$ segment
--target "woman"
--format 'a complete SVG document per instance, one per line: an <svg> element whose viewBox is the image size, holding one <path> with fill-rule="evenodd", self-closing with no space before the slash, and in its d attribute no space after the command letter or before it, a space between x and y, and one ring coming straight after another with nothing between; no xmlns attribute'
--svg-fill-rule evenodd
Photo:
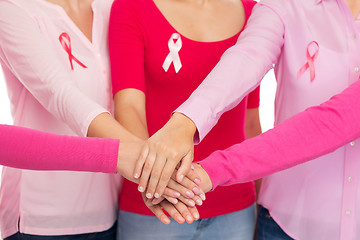
<svg viewBox="0 0 360 240"><path fill-rule="evenodd" d="M217 66L200 87L182 107L177 110L193 120L186 118L181 114L177 114L154 138L158 146L169 145L162 140L176 132L174 125L183 124L196 124L200 139L204 137L222 113L237 104L251 89L255 88L269 68L274 64L278 85L276 101L276 125L310 106L319 104L359 79L360 51L359 37L360 29L358 15L360 7L357 1L342 1L313 0L302 1L264 0L254 10L247 27L235 46L226 52ZM275 239L356 239L359 235L355 226L357 217L354 213L358 201L356 193L353 189L352 181L357 161L353 153L358 148L354 144L342 147L333 153L323 156L317 160L300 166L268 176L264 179L258 202L269 210L266 226L259 226L265 237L271 236ZM194 130L191 135L178 134L176 141L192 141ZM210 96L205 94L214 89L219 92ZM158 151L151 149L160 158L166 157ZM189 149L182 149L179 155L183 156ZM282 227L275 228L269 227L278 224ZM326 128L326 121L319 125Z"/></svg>
<svg viewBox="0 0 360 240"><path fill-rule="evenodd" d="M178 1L168 0L164 1L140 0L118 0L113 3L110 21L109 42L115 109L115 118L125 127L139 138L146 139L161 127L167 120L172 110L188 97L215 65L224 51L234 44L248 17L255 2L251 1ZM125 181L120 197L120 210L118 224L118 239L221 239L253 239L255 212L254 208L255 192L253 182L234 186L220 188L207 196L206 205L199 207L201 219L189 225L179 225L175 223L165 226L155 220L150 211L143 207L141 198L137 197L138 192L135 184ZM196 159L202 159L218 148L225 148L245 139L245 120L247 128L246 135L250 137L261 133L258 115L259 93L258 88L235 109L228 114L203 144L196 149ZM147 198L158 197L155 193L151 193ZM201 205L203 201L199 198L197 203Z"/></svg>
<svg viewBox="0 0 360 240"><path fill-rule="evenodd" d="M66 135L93 136L113 138L120 138L126 141L137 141L138 139L128 132L109 115L112 107L108 69L107 36L108 17L112 1L97 0L93 1L54 1L36 0L32 1L12 0L0 0L0 59L8 89L15 125L23 126L48 132ZM37 172L3 167L0 206L0 221L2 238L16 238L20 233L31 239L64 239L78 239L87 236L97 239L114 239L116 231L117 206L120 183L120 176L112 174L65 172Z"/></svg>

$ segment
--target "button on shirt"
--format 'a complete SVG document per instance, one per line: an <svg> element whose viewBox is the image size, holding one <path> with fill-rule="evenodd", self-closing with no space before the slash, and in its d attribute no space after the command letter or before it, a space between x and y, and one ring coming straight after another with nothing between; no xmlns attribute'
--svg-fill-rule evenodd
<svg viewBox="0 0 360 240"><path fill-rule="evenodd" d="M15 124L57 134L86 136L89 124L98 114L111 111L112 100L109 75L103 72L109 72L107 46L107 31L111 0L95 0L92 5L94 15L92 43L90 42L76 26L61 7L42 0L0 0L0 60L5 76ZM103 231L109 229L116 220L119 176L98 173L56 172L39 172L4 168L0 196L0 215L1 233L4 238L18 231L25 233L39 235L61 235Z"/></svg>
<svg viewBox="0 0 360 240"><path fill-rule="evenodd" d="M359 73L353 70L360 65L360 40L358 36L360 32L359 19L355 20L344 0L263 0L254 9L245 30L240 36L237 44L225 52L220 62L200 86L182 106L176 110L190 117L197 125L200 141L216 123L223 112L232 108L247 94L256 87L269 69L275 64L275 73L278 85L275 106L275 121L276 125L311 106L317 105L327 100L332 96L340 92L359 79ZM259 203L268 208L275 221L293 238L309 240L330 239L340 239L344 240L360 238L360 191L358 191L360 171L360 147L357 139L355 141L315 160L268 176L263 180ZM221 179L232 178L214 174L214 183L222 183ZM319 125L329 129L325 121ZM307 138L300 133L299 138ZM291 142L283 142L290 147ZM210 92L219 94L206 94Z"/></svg>

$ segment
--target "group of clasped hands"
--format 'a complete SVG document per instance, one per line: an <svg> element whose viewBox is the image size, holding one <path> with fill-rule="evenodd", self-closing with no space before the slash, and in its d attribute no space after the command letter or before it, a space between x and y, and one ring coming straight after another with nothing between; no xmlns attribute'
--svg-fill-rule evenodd
<svg viewBox="0 0 360 240"><path fill-rule="evenodd" d="M171 123L174 115L166 125L146 141L142 148L135 165L133 176L127 176L123 174L124 177L134 182L138 183L138 190L142 195L146 205L156 216L162 223L169 224L170 220L163 210L167 212L170 217L180 224L185 222L190 223L201 218L195 205L202 205L206 198L205 193L212 189L212 184L210 178L204 169L198 164L192 162L194 158L194 149L193 140L196 129L189 134L189 128L182 128L182 126L175 126ZM124 151L119 151L126 153L129 146L120 144L119 148L125 147ZM174 113L175 118L181 115L180 113ZM187 136L188 141L181 141Z"/></svg>

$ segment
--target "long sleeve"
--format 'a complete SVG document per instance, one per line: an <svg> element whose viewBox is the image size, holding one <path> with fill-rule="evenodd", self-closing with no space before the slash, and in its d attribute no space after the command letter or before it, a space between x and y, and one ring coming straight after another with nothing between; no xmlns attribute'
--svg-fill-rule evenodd
<svg viewBox="0 0 360 240"><path fill-rule="evenodd" d="M33 170L67 170L112 173L116 173L117 159L118 154L119 140L113 139L87 138L52 134L21 127L5 125L0 125L0 164L6 166L17 168Z"/></svg>
<svg viewBox="0 0 360 240"><path fill-rule="evenodd" d="M359 95L360 89L360 80L352 85L341 93L332 97L330 100L318 106L311 107L280 124L274 128L256 137L239 144L233 146L223 151L217 151L213 153L207 158L200 162L211 178L214 187L221 185L227 185L254 180L270 174L305 162L334 151L338 148L360 137L360 129L359 125L360 119L360 99Z"/></svg>
<svg viewBox="0 0 360 240"><path fill-rule="evenodd" d="M241 34L236 44L224 53L220 61L197 89L192 94L187 101L182 104L176 111L182 113L190 118L196 125L199 135L200 142L213 127L223 113L233 108L248 94L258 86L263 77L276 61L281 51L282 46L284 42L283 36L284 32L284 26L281 16L272 9L259 3L255 6L245 29Z"/></svg>
<svg viewBox="0 0 360 240"><path fill-rule="evenodd" d="M108 111L81 92L76 84L72 79L68 69L60 59L57 53L46 35L41 29L41 25L38 25L30 13L23 8L10 1L0 1L0 57L4 63L25 87L37 100L44 108L58 119L64 122L74 131L81 136L86 136L88 128L91 122L98 114Z"/></svg>

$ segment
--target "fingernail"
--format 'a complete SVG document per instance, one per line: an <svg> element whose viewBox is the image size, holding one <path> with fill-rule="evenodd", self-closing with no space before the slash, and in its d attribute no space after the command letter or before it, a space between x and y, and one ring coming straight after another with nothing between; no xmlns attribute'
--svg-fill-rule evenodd
<svg viewBox="0 0 360 240"><path fill-rule="evenodd" d="M170 199L173 201L170 201L174 204L177 204L178 202L178 200L176 199Z"/></svg>
<svg viewBox="0 0 360 240"><path fill-rule="evenodd" d="M187 216L186 217L187 222L190 222L194 219L189 215Z"/></svg>
<svg viewBox="0 0 360 240"><path fill-rule="evenodd" d="M135 179L139 178L139 174L137 173L135 173L134 176L134 178L137 178Z"/></svg>
<svg viewBox="0 0 360 240"><path fill-rule="evenodd" d="M206 198L204 194L200 194L200 198L204 201L206 200Z"/></svg>
<svg viewBox="0 0 360 240"><path fill-rule="evenodd" d="M152 196L152 194L151 193L147 193L146 196L147 198L151 198Z"/></svg>
<svg viewBox="0 0 360 240"><path fill-rule="evenodd" d="M182 195L178 192L175 192L173 193L174 197L180 197Z"/></svg>
<svg viewBox="0 0 360 240"><path fill-rule="evenodd" d="M177 220L182 222L184 220L183 217L179 216L176 217Z"/></svg>
<svg viewBox="0 0 360 240"><path fill-rule="evenodd" d="M154 194L155 198L159 198L160 197L159 193L155 193L155 196Z"/></svg>
<svg viewBox="0 0 360 240"><path fill-rule="evenodd" d="M201 180L197 178L194 180L195 184L200 185L201 184Z"/></svg>
<svg viewBox="0 0 360 240"><path fill-rule="evenodd" d="M195 202L193 200L189 200L188 203L191 207L195 206Z"/></svg>
<svg viewBox="0 0 360 240"><path fill-rule="evenodd" d="M193 194L194 192L197 196L198 195L200 194L200 190L196 187L195 187L191 190L193 190Z"/></svg>
<svg viewBox="0 0 360 240"><path fill-rule="evenodd" d="M163 217L162 220L163 223L168 224L170 223L170 221L167 217Z"/></svg>
<svg viewBox="0 0 360 240"><path fill-rule="evenodd" d="M191 198L195 197L194 196L194 193L190 191L186 191L186 195Z"/></svg>
<svg viewBox="0 0 360 240"><path fill-rule="evenodd" d="M191 169L194 170L195 169L193 165L191 165Z"/></svg>
<svg viewBox="0 0 360 240"><path fill-rule="evenodd" d="M197 205L201 205L200 206L204 203L199 199L196 200Z"/></svg>
<svg viewBox="0 0 360 240"><path fill-rule="evenodd" d="M139 186L138 189L138 191L143 192L144 190L145 189L141 186Z"/></svg>
<svg viewBox="0 0 360 240"><path fill-rule="evenodd" d="M199 219L199 214L198 213L194 213L193 215L195 219Z"/></svg>
<svg viewBox="0 0 360 240"><path fill-rule="evenodd" d="M184 175L182 173L179 178L180 178L180 182L181 181L184 179Z"/></svg>

